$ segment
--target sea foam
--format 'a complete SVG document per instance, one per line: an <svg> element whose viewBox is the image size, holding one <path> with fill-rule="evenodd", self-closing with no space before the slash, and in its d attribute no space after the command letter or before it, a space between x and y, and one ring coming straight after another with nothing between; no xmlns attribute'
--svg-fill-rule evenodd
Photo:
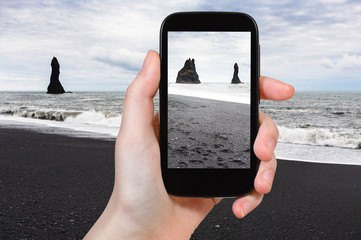
<svg viewBox="0 0 361 240"><path fill-rule="evenodd" d="M246 83L247 84L237 84L213 83L188 84L179 84L173 83L168 85L168 93L173 94L187 96L204 98L217 100L224 101L235 102L239 103L250 104L250 85Z"/></svg>
<svg viewBox="0 0 361 240"><path fill-rule="evenodd" d="M83 112L75 116L70 116L66 118L64 122L67 123L73 123L84 124L105 126L112 127L119 127L121 122L121 115L119 114L109 114L101 112L95 111L96 110L92 111L89 111Z"/></svg>
<svg viewBox="0 0 361 240"><path fill-rule="evenodd" d="M45 126L49 127L64 128L95 133L106 134L113 137L117 135L121 122L121 114L102 112L93 110L87 111L72 111L61 109L47 109L21 108L19 109L15 109L3 111L0 115L0 120L9 125L15 124L23 124Z"/></svg>
<svg viewBox="0 0 361 240"><path fill-rule="evenodd" d="M67 117L71 117L72 115L74 117L82 113L78 111L71 111L63 109L53 109L37 108L19 107L21 108L3 109L0 112L1 115L19 116L18 117L37 119L48 120L60 121L64 121Z"/></svg>
<svg viewBox="0 0 361 240"><path fill-rule="evenodd" d="M290 128L279 126L279 140L282 142L290 143L305 144L323 146L329 146L345 148L357 149L361 149L361 135L357 134L352 134L340 133L334 132L329 129L319 128Z"/></svg>

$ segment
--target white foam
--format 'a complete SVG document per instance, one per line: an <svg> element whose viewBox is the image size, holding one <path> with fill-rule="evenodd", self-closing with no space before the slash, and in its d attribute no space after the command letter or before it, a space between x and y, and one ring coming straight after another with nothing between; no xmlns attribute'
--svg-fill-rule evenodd
<svg viewBox="0 0 361 240"><path fill-rule="evenodd" d="M112 127L119 127L120 125L121 119L121 115L108 115L101 112L93 111L87 111L75 116L71 116L67 117L64 121L65 123L74 124L85 124L96 125Z"/></svg>
<svg viewBox="0 0 361 240"><path fill-rule="evenodd" d="M278 142L275 152L277 159L281 159L288 160L308 162L323 163L334 164L357 165L361 165L361 149L352 149L332 147L297 144L295 144Z"/></svg>
<svg viewBox="0 0 361 240"><path fill-rule="evenodd" d="M189 84L179 84L173 83L168 85L168 93L173 94L193 97L197 97L217 100L233 102L241 103L250 104L250 84L239 84L211 83Z"/></svg>
<svg viewBox="0 0 361 240"><path fill-rule="evenodd" d="M74 111L70 111L62 109L55 109L37 108L33 107L29 108L25 107L19 107L21 108L5 109L1 109L0 111L1 113L5 113L8 115L12 115L24 118L29 118L47 120L63 121L65 119L70 116L75 116L79 114L80 114L80 112Z"/></svg>
<svg viewBox="0 0 361 240"><path fill-rule="evenodd" d="M27 118L16 116L6 116L0 115L1 124L6 125L22 125L35 128L40 127L46 127L57 128L59 129L58 133L63 133L61 129L68 129L85 132L92 133L96 135L103 134L108 135L111 137L116 137L118 133L120 127L121 119L121 115L113 117L105 118L101 113L93 112L85 112L75 117L69 117L63 121L56 121ZM69 130L64 133L68 134ZM98 117L91 118L95 116Z"/></svg>
<svg viewBox="0 0 361 240"><path fill-rule="evenodd" d="M345 148L351 148L355 149L360 148L361 144L361 135L350 134L333 132L329 129L317 128L289 128L280 126L278 127L280 134L279 140L282 142L302 144L316 145L323 146L331 146Z"/></svg>

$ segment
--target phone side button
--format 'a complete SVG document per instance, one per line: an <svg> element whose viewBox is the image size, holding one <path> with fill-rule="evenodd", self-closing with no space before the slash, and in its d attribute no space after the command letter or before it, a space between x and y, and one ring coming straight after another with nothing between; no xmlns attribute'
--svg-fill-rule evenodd
<svg viewBox="0 0 361 240"><path fill-rule="evenodd" d="M260 78L261 64L260 60L261 52L261 46L259 43L258 49L259 47L258 52L258 78ZM258 102L260 105L260 89L258 92Z"/></svg>
<svg viewBox="0 0 361 240"><path fill-rule="evenodd" d="M261 62L260 58L261 54L261 45L259 45L258 48L259 48L258 51L258 74L260 77L261 67Z"/></svg>

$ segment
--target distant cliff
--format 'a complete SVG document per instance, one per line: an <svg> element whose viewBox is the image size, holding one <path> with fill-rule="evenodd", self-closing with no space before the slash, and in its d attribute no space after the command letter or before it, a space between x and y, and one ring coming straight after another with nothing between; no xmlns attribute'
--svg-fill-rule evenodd
<svg viewBox="0 0 361 240"><path fill-rule="evenodd" d="M51 64L52 70L50 78L50 83L47 89L47 93L52 94L58 94L65 93L64 89L59 80L60 68L60 66L56 57L53 57Z"/></svg>
<svg viewBox="0 0 361 240"><path fill-rule="evenodd" d="M239 68L236 62L234 65L234 70L233 77L231 83L234 84L241 83L241 82L238 76Z"/></svg>
<svg viewBox="0 0 361 240"><path fill-rule="evenodd" d="M190 58L186 60L184 66L178 73L177 80L176 78L176 83L194 84L198 84L201 83L199 79L199 77L196 71L195 64L195 60L193 59L191 60Z"/></svg>

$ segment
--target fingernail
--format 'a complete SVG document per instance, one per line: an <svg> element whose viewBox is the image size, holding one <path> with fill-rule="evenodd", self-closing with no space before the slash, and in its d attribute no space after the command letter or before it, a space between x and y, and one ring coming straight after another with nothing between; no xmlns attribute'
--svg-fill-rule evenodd
<svg viewBox="0 0 361 240"><path fill-rule="evenodd" d="M242 213L242 218L246 216L250 211L251 213L252 208L252 204L250 202L246 202L243 204Z"/></svg>
<svg viewBox="0 0 361 240"><path fill-rule="evenodd" d="M267 142L269 153L270 159L272 159L274 150L276 145L275 141L273 139L269 139Z"/></svg>
<svg viewBox="0 0 361 240"><path fill-rule="evenodd" d="M264 172L262 176L263 180L263 181L267 187L271 190L271 183L274 176L274 174L272 170L268 170Z"/></svg>
<svg viewBox="0 0 361 240"><path fill-rule="evenodd" d="M150 62L151 59L151 55L149 50L143 62L142 68L141 71L142 71L146 70Z"/></svg>

